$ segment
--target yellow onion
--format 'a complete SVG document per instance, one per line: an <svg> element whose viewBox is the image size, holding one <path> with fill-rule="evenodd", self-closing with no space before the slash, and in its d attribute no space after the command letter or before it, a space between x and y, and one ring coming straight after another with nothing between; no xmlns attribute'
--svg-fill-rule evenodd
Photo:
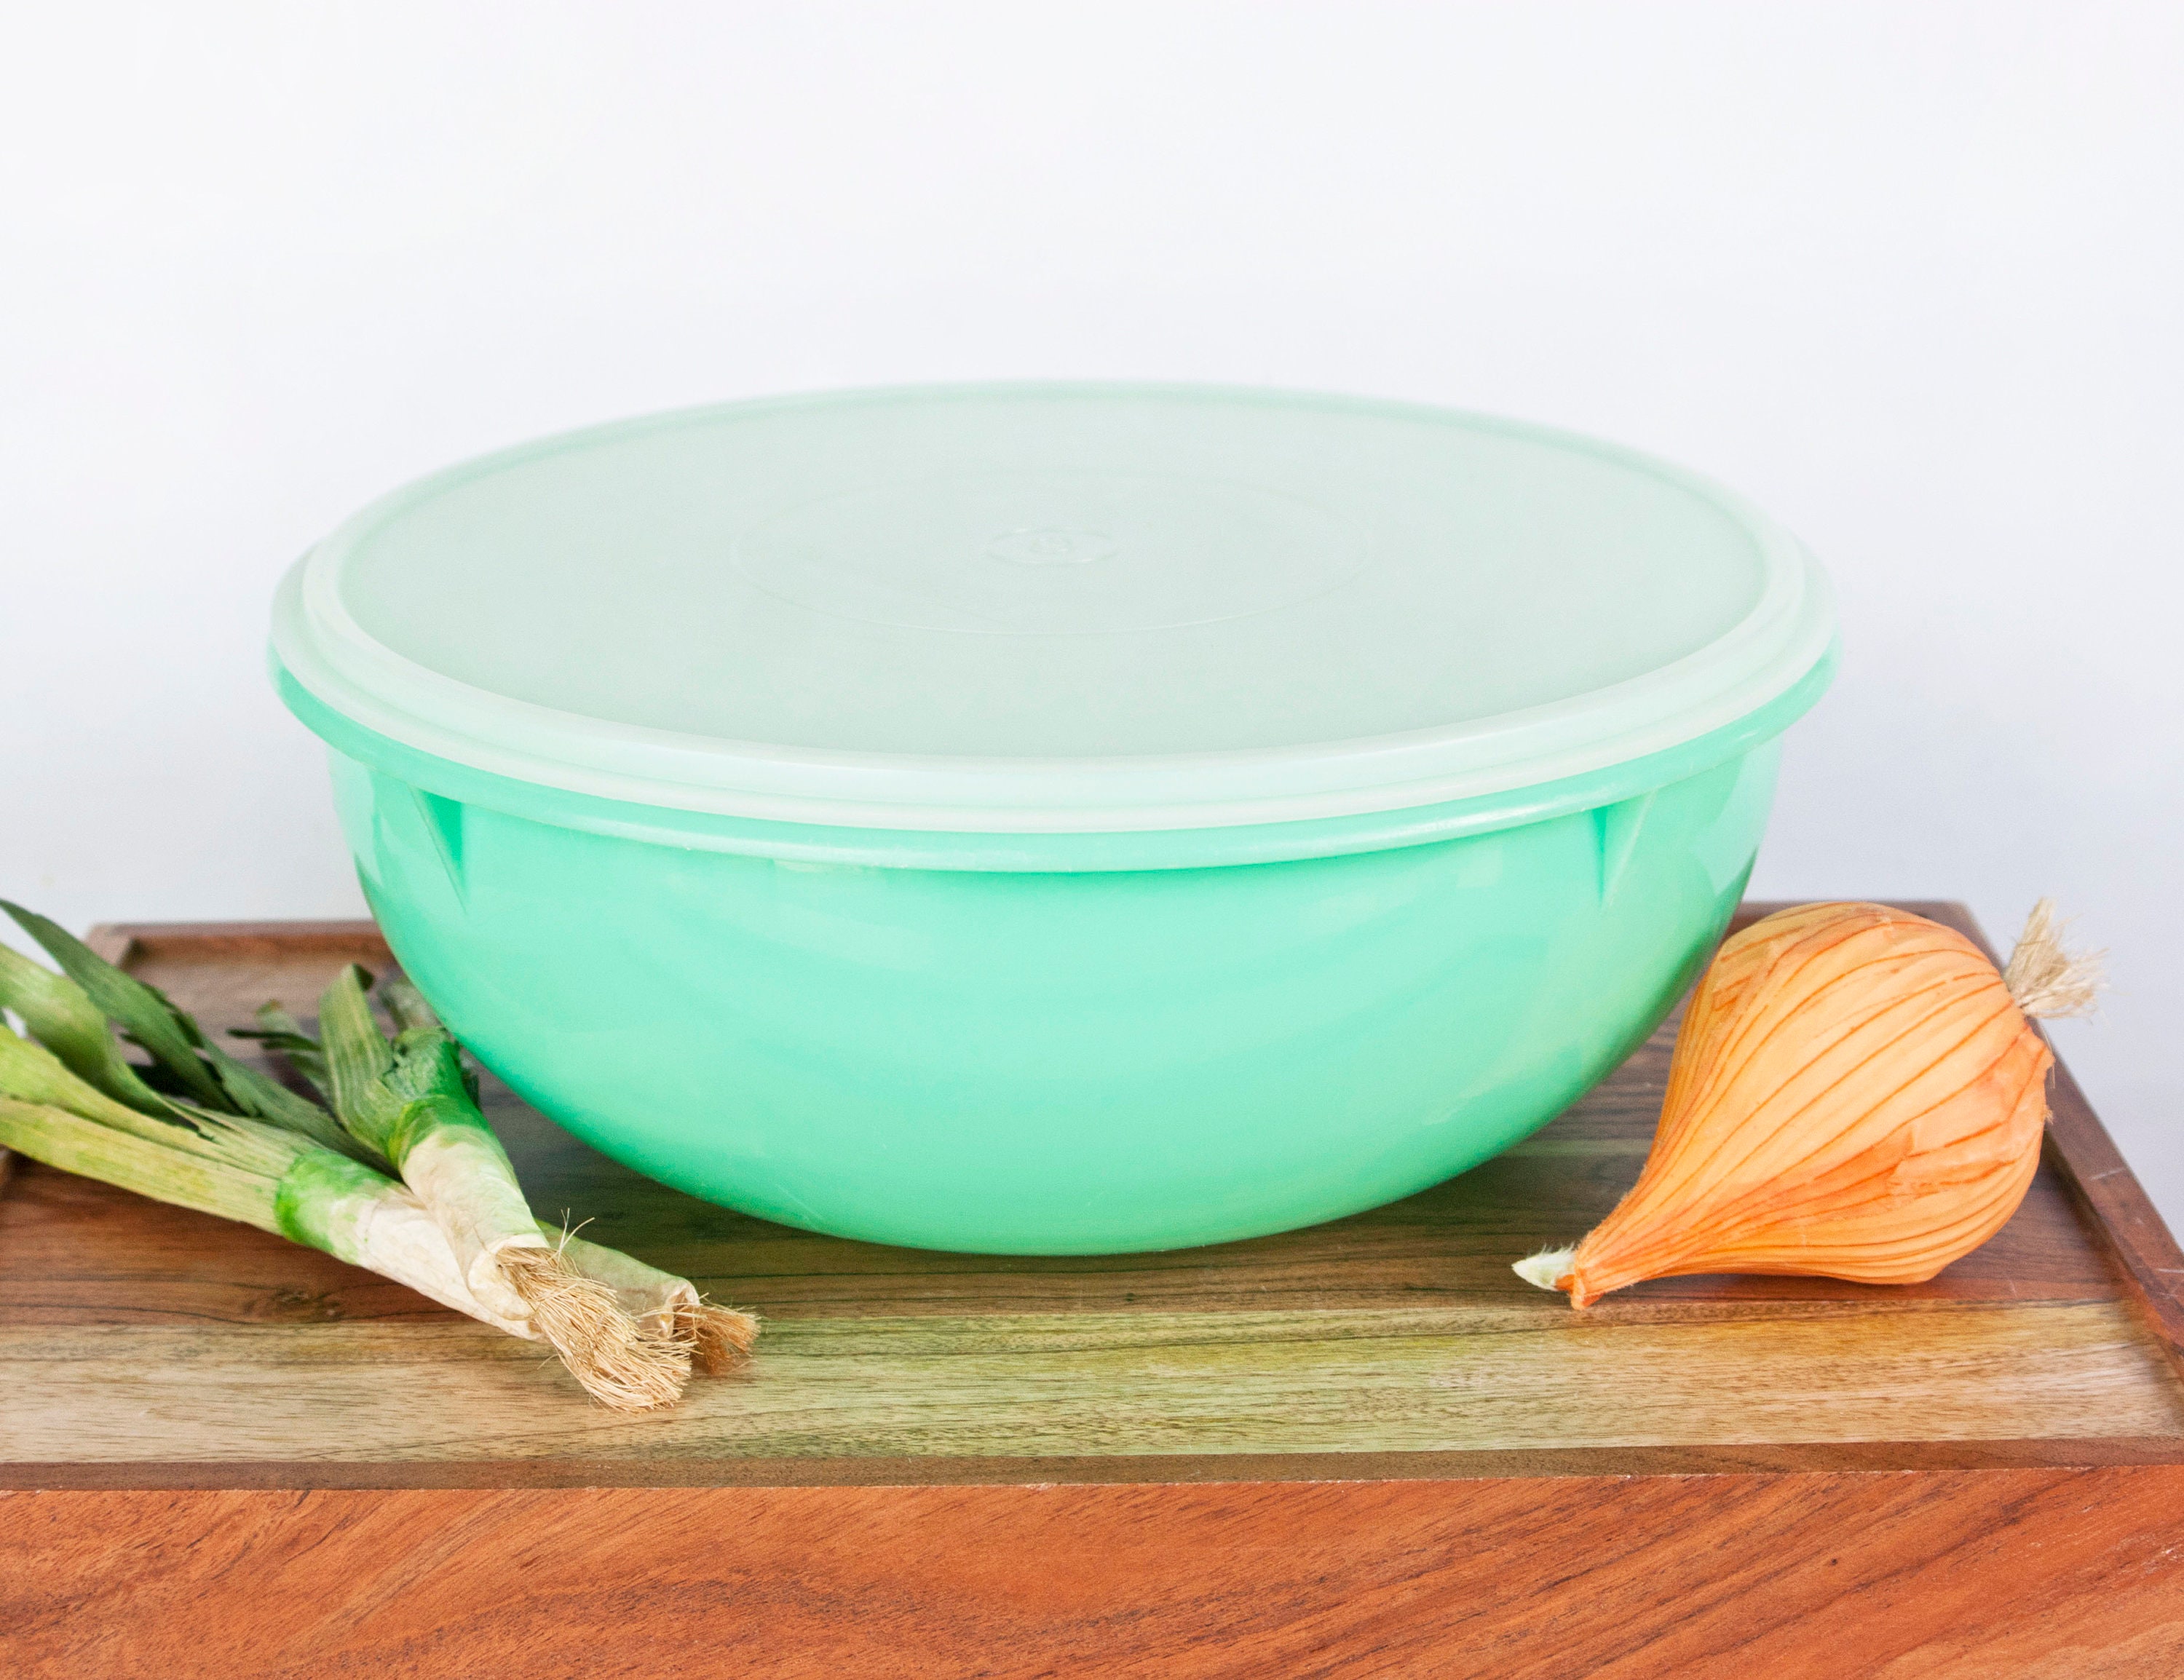
<svg viewBox="0 0 2184 1680"><path fill-rule="evenodd" d="M1534 1255L1515 1268L1528 1282L1568 1292L1574 1307L1644 1279L1691 1273L1793 1273L1883 1284L1924 1282L1994 1234L2020 1204L2039 1159L2052 1054L2030 1018L2087 1012L2097 982L2091 963L2063 955L2050 904L2042 902L2004 975L1964 936L1925 918L1875 904L1809 904L1766 917L1724 943L1694 994L1676 1042L1661 1121L1638 1183L1576 1247Z"/></svg>

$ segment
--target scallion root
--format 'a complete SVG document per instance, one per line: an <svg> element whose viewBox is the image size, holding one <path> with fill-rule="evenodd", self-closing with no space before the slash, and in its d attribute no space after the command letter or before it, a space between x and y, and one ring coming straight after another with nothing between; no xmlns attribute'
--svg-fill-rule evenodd
<svg viewBox="0 0 2184 1680"><path fill-rule="evenodd" d="M676 1314L677 1338L688 1345L699 1370L709 1376L722 1374L749 1355L759 1331L758 1321L749 1314L701 1300L695 1307L681 1310Z"/></svg>
<svg viewBox="0 0 2184 1680"><path fill-rule="evenodd" d="M678 1399L690 1375L692 1354L688 1343L646 1333L621 1306L610 1287L574 1272L557 1250L544 1246L503 1249L497 1257L502 1273L527 1309L532 1327L555 1351L577 1380L595 1399L614 1410L635 1412L670 1405Z"/></svg>

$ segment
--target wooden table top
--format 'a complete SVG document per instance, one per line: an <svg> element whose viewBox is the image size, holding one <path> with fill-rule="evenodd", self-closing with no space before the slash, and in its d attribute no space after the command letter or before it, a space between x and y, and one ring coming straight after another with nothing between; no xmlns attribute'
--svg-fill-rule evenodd
<svg viewBox="0 0 2184 1680"><path fill-rule="evenodd" d="M1994 1240L1926 1285L1890 1288L1797 1278L1680 1278L1641 1285L1580 1315L1511 1274L1513 1260L1587 1230L1635 1177L1658 1113L1673 1021L1587 1100L1496 1160L1396 1204L1306 1231L1204 1249L1105 1258L1027 1259L929 1254L810 1235L699 1203L609 1162L489 1083L488 1107L541 1216L561 1216L764 1318L758 1356L737 1376L696 1381L674 1412L632 1420L593 1406L538 1349L434 1306L398 1286L274 1238L20 1162L0 1207L0 1489L130 1498L98 1521L176 1526L208 1520L180 1496L575 1488L657 1502L675 1489L722 1489L742 1523L801 1522L793 1489L870 1494L857 1521L879 1533L916 1489L979 1495L976 1524L1003 1523L1000 1494L1261 1488L1276 1527L1339 1485L1462 1487L1486 1510L1501 1487L1529 1489L1518 1511L1630 1477L1687 1502L1680 1478L1703 1472L1719 1490L1905 1471L1973 1489L1982 1471L2131 1474L2184 1467L2184 1384L2178 1377L2184 1260L2069 1077L2058 1069L2048 1156L2020 1211ZM216 1028L241 1024L268 997L306 1008L340 962L387 960L369 923L139 926L102 930L103 948ZM113 1588L114 1553L86 1533L61 1548L79 1595ZM1082 1672L1290 1672L1164 1662L1117 1644ZM0 1575L53 1562L8 1525L31 1507L0 1505ZM832 1658L735 1672L862 1672L843 1644ZM902 1547L948 1551L932 1510ZM1912 907L1970 929L1959 906ZM1117 1518L1131 1534L1152 1519L1141 1505ZM1078 1672L1043 1646L1039 1672Z"/></svg>

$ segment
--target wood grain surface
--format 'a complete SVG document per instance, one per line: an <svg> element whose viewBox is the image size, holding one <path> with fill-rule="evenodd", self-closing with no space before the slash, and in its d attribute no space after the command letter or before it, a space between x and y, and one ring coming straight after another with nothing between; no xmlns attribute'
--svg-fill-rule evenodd
<svg viewBox="0 0 2184 1680"><path fill-rule="evenodd" d="M2184 1388L2177 1376L2184 1259L2064 1073L2045 1163L2020 1212L1992 1242L1927 1285L1892 1290L1793 1277L1663 1279L1577 1314L1510 1274L1512 1259L1586 1229L1635 1178L1658 1113L1673 1022L1598 1092L1516 1150L1407 1202L1305 1232L1178 1254L1055 1260L932 1254L811 1236L694 1202L607 1162L493 1086L489 1104L536 1204L765 1316L760 1356L736 1377L698 1383L673 1415L629 1421L593 1408L538 1352L311 1250L23 1163L0 1203L0 1672L470 1675L504 1662L585 1674L2161 1674L2184 1673ZM107 929L104 948L219 1027L275 996L304 1010L341 961L387 960L368 924ZM1969 928L1957 906L1914 908Z"/></svg>
<svg viewBox="0 0 2184 1680"><path fill-rule="evenodd" d="M0 1502L0 1581L11 1676L320 1680L336 1676L1110 1677L1156 1680L1345 1676L1446 1677L1956 1680L2173 1676L2184 1670L2184 1468L1379 1482L907 1488L14 1494Z"/></svg>

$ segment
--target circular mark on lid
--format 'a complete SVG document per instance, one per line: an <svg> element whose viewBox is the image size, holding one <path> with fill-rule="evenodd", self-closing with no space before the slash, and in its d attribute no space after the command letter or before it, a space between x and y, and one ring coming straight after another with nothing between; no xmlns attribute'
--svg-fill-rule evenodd
<svg viewBox="0 0 2184 1680"><path fill-rule="evenodd" d="M1114 540L1102 532L1083 527L1047 526L1020 528L1006 531L987 545L986 552L994 558L1015 565L1038 566L1083 565L1112 557L1117 548Z"/></svg>
<svg viewBox="0 0 2184 1680"><path fill-rule="evenodd" d="M777 598L829 616L901 627L978 634L1058 635L1115 633L1216 622L1290 607L1336 590L1362 570L1363 545L1353 526L1301 497L1255 484L1190 476L1040 470L967 474L883 485L792 505L745 528L733 542L732 561L749 581Z"/></svg>

